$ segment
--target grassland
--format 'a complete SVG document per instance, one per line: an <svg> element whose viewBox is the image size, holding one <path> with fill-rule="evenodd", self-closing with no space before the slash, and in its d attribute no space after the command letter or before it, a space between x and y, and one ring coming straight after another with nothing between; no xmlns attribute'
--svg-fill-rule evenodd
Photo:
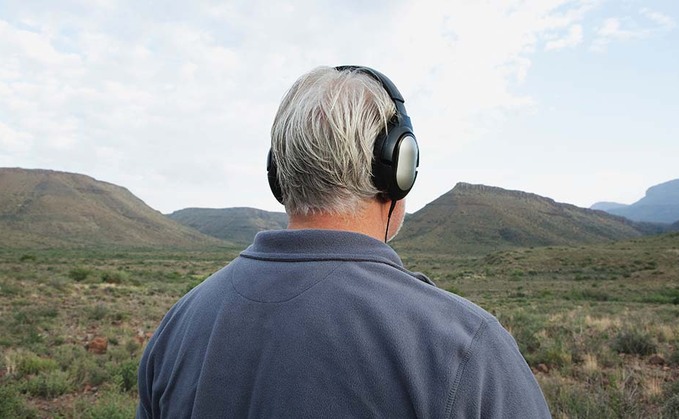
<svg viewBox="0 0 679 419"><path fill-rule="evenodd" d="M215 252L120 252L116 253L75 251L0 251L0 395L0 418L29 417L124 418L133 417L136 404L136 370L143 346L168 308L181 296L235 256L238 249ZM93 342L105 340L107 344L105 353L91 352Z"/></svg>
<svg viewBox="0 0 679 419"><path fill-rule="evenodd" d="M495 314L514 335L543 389L555 418L656 417L679 417L679 233L664 236L582 247L549 247L506 251L481 257L456 257L448 255L404 254L403 259L407 267L427 273L442 288L461 294ZM239 249L222 249L214 252L124 251L120 252L0 250L0 417L53 417L100 418L133 417L136 401L136 367L144 345L165 312L183 294L234 257ZM108 342L105 353L92 352L97 337Z"/></svg>
<svg viewBox="0 0 679 419"><path fill-rule="evenodd" d="M605 244L576 247L547 247L507 251L476 258L456 258L443 256L415 255L404 257L405 264L429 275L440 287L462 295L495 314L516 339L524 356L536 374L555 418L679 418L679 233Z"/></svg>

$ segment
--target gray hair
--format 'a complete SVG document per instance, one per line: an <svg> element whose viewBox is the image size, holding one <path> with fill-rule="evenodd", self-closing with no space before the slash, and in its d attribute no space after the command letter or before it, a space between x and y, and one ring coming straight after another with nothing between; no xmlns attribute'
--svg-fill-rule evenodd
<svg viewBox="0 0 679 419"><path fill-rule="evenodd" d="M348 70L339 71L329 67L319 67L299 78L284 97L275 117L271 131L271 148L277 167L278 180L281 186L286 210L289 214L307 215L317 213L356 213L366 201L375 197L379 192L372 183L372 164L374 143L381 131L386 131L389 120L396 114L394 102L378 81L364 73Z"/></svg>

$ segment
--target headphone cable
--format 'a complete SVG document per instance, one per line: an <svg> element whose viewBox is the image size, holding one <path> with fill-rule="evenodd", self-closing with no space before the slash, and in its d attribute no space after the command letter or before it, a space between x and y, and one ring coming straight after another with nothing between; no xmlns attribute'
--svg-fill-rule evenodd
<svg viewBox="0 0 679 419"><path fill-rule="evenodd" d="M391 203L388 215L385 234L384 243L387 243L388 239L388 235L390 220L396 204L398 200L391 200Z"/></svg>

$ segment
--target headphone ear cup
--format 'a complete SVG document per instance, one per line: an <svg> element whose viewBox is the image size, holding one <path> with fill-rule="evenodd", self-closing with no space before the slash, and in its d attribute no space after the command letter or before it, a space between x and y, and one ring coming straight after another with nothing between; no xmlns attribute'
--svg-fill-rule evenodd
<svg viewBox="0 0 679 419"><path fill-rule="evenodd" d="M417 171L419 164L419 149L415 139L411 134L406 134L400 138L398 145L395 149L394 164L394 182L398 191L404 193L403 197L410 191L413 186L417 176Z"/></svg>
<svg viewBox="0 0 679 419"><path fill-rule="evenodd" d="M381 191L384 199L395 201L402 199L409 193L413 186L417 176L417 169L419 165L419 148L412 132L406 123L399 126L390 127L388 136L379 136L375 143L373 166L373 183L377 189Z"/></svg>
<svg viewBox="0 0 679 419"><path fill-rule="evenodd" d="M271 150L270 149L267 158L267 172L268 182L271 190L273 194L279 203L283 204L283 195L281 186L278 179L277 172L277 166Z"/></svg>

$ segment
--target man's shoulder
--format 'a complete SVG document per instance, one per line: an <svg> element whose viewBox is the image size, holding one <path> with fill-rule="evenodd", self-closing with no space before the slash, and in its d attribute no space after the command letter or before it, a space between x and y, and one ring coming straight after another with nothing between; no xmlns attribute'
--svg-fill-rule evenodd
<svg viewBox="0 0 679 419"><path fill-rule="evenodd" d="M450 336L455 340L464 335L470 339L486 324L492 324L491 329L495 330L496 318L486 310L461 296L440 288L422 274L408 271L403 267L367 261L361 262L347 263L336 271L337 279L328 283L338 295L349 295L353 298L364 300L371 309L371 313L390 321L402 321L407 318L410 324L419 324L426 334L437 334Z"/></svg>

